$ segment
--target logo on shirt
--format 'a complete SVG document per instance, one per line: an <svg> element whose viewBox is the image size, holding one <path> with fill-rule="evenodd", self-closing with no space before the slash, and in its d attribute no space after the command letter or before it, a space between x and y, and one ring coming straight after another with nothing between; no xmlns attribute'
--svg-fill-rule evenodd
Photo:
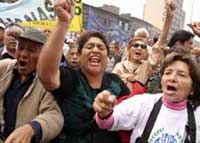
<svg viewBox="0 0 200 143"><path fill-rule="evenodd" d="M162 128L160 129L159 129L152 134L149 139L148 142L153 143L182 143L183 141L183 137L178 133L177 133L174 135L172 135L163 131L165 130Z"/></svg>

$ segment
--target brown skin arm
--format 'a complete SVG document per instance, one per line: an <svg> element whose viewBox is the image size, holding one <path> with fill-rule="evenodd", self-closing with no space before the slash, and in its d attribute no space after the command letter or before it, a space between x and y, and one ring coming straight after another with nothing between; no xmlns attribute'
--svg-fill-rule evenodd
<svg viewBox="0 0 200 143"><path fill-rule="evenodd" d="M43 49L42 50L38 63L37 71L40 79L46 89L51 91L59 87L60 83L59 76L59 66L61 59L62 54L62 50L64 45L65 36L66 34L72 19L74 15L75 3L74 1L70 0L57 0L55 3L54 8L56 13L58 17L58 22L47 41Z"/></svg>

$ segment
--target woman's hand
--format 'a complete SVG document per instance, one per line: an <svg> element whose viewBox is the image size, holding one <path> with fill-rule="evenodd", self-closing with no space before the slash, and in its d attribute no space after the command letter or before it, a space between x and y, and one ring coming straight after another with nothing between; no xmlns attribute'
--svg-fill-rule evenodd
<svg viewBox="0 0 200 143"><path fill-rule="evenodd" d="M99 117L103 119L109 117L109 115L111 115L113 111L114 105L115 107L116 98L113 94L112 96L111 93L105 90L103 91L97 95L93 104L93 107L96 112L97 112Z"/></svg>
<svg viewBox="0 0 200 143"><path fill-rule="evenodd" d="M54 3L54 8L56 15L57 13L58 19L59 22L63 22L70 23L75 13L75 1L73 0L56 0L55 5Z"/></svg>

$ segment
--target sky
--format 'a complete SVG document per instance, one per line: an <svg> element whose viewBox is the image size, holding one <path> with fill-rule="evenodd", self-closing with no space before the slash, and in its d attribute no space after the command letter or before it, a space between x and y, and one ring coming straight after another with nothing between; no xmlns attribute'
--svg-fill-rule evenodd
<svg viewBox="0 0 200 143"><path fill-rule="evenodd" d="M104 4L114 5L120 7L120 13L131 13L131 15L140 18L142 18L143 14L143 11L142 11L145 0L82 0L84 3L95 6L102 6ZM188 30L188 26L187 28L186 24L192 21L200 21L200 13L198 11L200 4L200 0L184 0L184 3L183 8L186 13L185 24L185 29Z"/></svg>

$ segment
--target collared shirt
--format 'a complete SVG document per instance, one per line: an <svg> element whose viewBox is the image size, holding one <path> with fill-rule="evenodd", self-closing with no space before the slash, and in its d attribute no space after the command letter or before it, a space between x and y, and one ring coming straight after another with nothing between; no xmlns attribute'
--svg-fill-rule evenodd
<svg viewBox="0 0 200 143"><path fill-rule="evenodd" d="M14 59L14 58L7 50L5 44L1 53L1 59L5 59L9 58L10 59Z"/></svg>
<svg viewBox="0 0 200 143"><path fill-rule="evenodd" d="M15 129L16 117L16 116L18 105L20 101L23 97L28 89L32 83L35 76L35 73L32 73L28 75L26 80L22 82L19 74L16 68L13 71L14 77L13 75L13 79L9 87L4 95L4 104L5 112L4 116L5 122L4 136L7 137ZM38 137L41 138L42 134L41 127L39 123L35 121L29 123L36 131L36 138ZM39 140L37 139L35 139L33 140Z"/></svg>

